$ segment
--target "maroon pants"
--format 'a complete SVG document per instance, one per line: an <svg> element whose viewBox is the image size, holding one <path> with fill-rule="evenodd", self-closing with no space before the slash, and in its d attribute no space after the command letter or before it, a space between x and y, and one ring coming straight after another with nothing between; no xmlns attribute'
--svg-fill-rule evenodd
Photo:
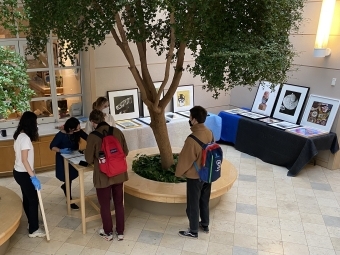
<svg viewBox="0 0 340 255"><path fill-rule="evenodd" d="M116 230L119 235L124 233L124 216L123 193L123 183L119 184L114 184L108 187L104 188L97 188L96 190L99 203L101 208L100 209L104 232L108 234L113 232L113 225L112 221L110 207L111 193L112 191L112 196L115 210L116 224Z"/></svg>

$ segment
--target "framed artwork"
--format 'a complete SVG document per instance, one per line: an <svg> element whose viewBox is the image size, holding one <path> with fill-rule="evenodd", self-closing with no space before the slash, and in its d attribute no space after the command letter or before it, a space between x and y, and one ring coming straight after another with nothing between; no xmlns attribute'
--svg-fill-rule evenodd
<svg viewBox="0 0 340 255"><path fill-rule="evenodd" d="M309 98L300 124L304 126L308 126L314 128L328 132L330 131L332 126L339 107L340 100L338 99L329 98L311 94Z"/></svg>
<svg viewBox="0 0 340 255"><path fill-rule="evenodd" d="M287 132L304 137L308 138L311 137L327 134L328 132L321 130L310 127L297 127L299 128L295 128L286 130Z"/></svg>
<svg viewBox="0 0 340 255"><path fill-rule="evenodd" d="M181 115L176 113L170 112L166 112L165 115L166 119L170 121L170 122L173 121L186 119L186 116ZM189 113L190 115L190 112Z"/></svg>
<svg viewBox="0 0 340 255"><path fill-rule="evenodd" d="M284 121L280 121L282 122L278 122L270 124L268 125L270 126L285 130L288 129L298 127L300 126L298 125L297 124Z"/></svg>
<svg viewBox="0 0 340 255"><path fill-rule="evenodd" d="M266 116L261 114L250 112L241 112L237 114L239 114L239 115L253 119L258 119L266 117Z"/></svg>
<svg viewBox="0 0 340 255"><path fill-rule="evenodd" d="M179 114L185 117L189 118L190 116L190 111L185 111L183 112L176 112Z"/></svg>
<svg viewBox="0 0 340 255"><path fill-rule="evenodd" d="M183 111L187 111L191 109L194 105L194 86L192 85L189 85L185 86L179 86L176 91L173 97L173 111L176 112Z"/></svg>
<svg viewBox="0 0 340 255"><path fill-rule="evenodd" d="M141 125L141 124L136 122L132 120L128 120L128 119L126 120L120 120L116 121L116 124L125 129L140 127Z"/></svg>
<svg viewBox="0 0 340 255"><path fill-rule="evenodd" d="M236 109L225 110L223 111L228 113L231 114L236 114L248 112L249 111L239 108L234 108Z"/></svg>
<svg viewBox="0 0 340 255"><path fill-rule="evenodd" d="M271 115L275 102L280 86L281 85L276 85L273 90L271 89L272 83L265 81L264 82L260 82L251 110L251 112L254 112L269 116Z"/></svg>
<svg viewBox="0 0 340 255"><path fill-rule="evenodd" d="M115 91L108 91L108 97L110 106L110 112L116 121L119 120L123 120L127 119L138 118L139 116L138 98L138 94L137 87L136 89L132 89Z"/></svg>
<svg viewBox="0 0 340 255"><path fill-rule="evenodd" d="M267 117L269 118L260 119L258 120L268 124L274 123L281 122L281 120L271 118Z"/></svg>
<svg viewBox="0 0 340 255"><path fill-rule="evenodd" d="M273 114L273 118L281 119L281 120L293 123L297 123L299 117L303 106L310 88L306 87L286 84L284 84L281 90L275 109Z"/></svg>
<svg viewBox="0 0 340 255"><path fill-rule="evenodd" d="M150 116L150 114L147 106L143 101L143 116L146 117ZM158 90L160 87L162 83L163 82L154 82L154 86L155 86L157 93L158 91ZM162 93L160 97L160 99L162 99L164 95L164 91L162 91Z"/></svg>
<svg viewBox="0 0 340 255"><path fill-rule="evenodd" d="M140 117L142 118L137 118L137 120L145 124L150 125L151 121L151 117ZM170 122L166 117L166 123L169 123Z"/></svg>

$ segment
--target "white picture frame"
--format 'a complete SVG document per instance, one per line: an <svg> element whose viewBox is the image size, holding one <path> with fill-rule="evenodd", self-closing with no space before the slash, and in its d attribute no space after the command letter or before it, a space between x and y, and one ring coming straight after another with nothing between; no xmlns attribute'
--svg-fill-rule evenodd
<svg viewBox="0 0 340 255"><path fill-rule="evenodd" d="M270 126L284 130L294 128L301 126L297 124L284 121L280 121L282 122L279 122L268 124Z"/></svg>
<svg viewBox="0 0 340 255"><path fill-rule="evenodd" d="M310 88L306 87L288 84L283 84L273 115L273 119L274 118L293 123L297 123L298 120L301 113L302 108L305 102Z"/></svg>
<svg viewBox="0 0 340 255"><path fill-rule="evenodd" d="M317 95L311 94L306 105L303 116L301 120L301 125L310 127L321 130L326 132L330 132L339 107L340 101L339 99L330 98Z"/></svg>
<svg viewBox="0 0 340 255"><path fill-rule="evenodd" d="M266 116L261 114L250 112L241 112L237 114L244 117L247 117L253 119L258 119L268 117Z"/></svg>
<svg viewBox="0 0 340 255"><path fill-rule="evenodd" d="M108 96L110 107L109 105L111 115L113 116L115 120L121 120L137 118L139 117L139 109L138 92L137 88L135 89L122 90L112 91L108 91Z"/></svg>
<svg viewBox="0 0 340 255"><path fill-rule="evenodd" d="M143 125L135 121L130 119L125 119L127 120L117 120L115 123L124 129L128 129L140 127Z"/></svg>
<svg viewBox="0 0 340 255"><path fill-rule="evenodd" d="M173 112L178 112L187 111L194 107L194 86L192 85L186 85L184 86L179 86L176 91L173 97Z"/></svg>
<svg viewBox="0 0 340 255"><path fill-rule="evenodd" d="M168 122L173 122L175 121L187 119L187 117L177 113L170 112L166 112L165 114L165 118L168 120L170 121Z"/></svg>
<svg viewBox="0 0 340 255"><path fill-rule="evenodd" d="M266 116L270 116L272 112L277 96L279 91L280 85L276 85L273 90L271 89L272 83L271 83L267 81L264 81L259 84L256 96L255 96L251 111L252 112L258 113Z"/></svg>
<svg viewBox="0 0 340 255"><path fill-rule="evenodd" d="M143 101L143 116L146 117L150 116L150 114L147 106ZM155 82L153 83L155 87L157 92L158 92L158 90L160 87L162 83L161 81L159 82ZM162 91L160 98L161 99L162 99L164 95L164 91Z"/></svg>

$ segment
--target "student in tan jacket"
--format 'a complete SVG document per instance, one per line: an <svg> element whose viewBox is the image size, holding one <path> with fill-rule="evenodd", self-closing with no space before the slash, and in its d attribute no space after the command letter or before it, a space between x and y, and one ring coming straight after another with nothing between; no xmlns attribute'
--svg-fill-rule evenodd
<svg viewBox="0 0 340 255"><path fill-rule="evenodd" d="M195 161L200 169L201 166L202 148L193 138L188 137L180 153L175 175L179 177L183 176L187 178L187 206L186 213L189 220L189 231L179 231L179 235L185 237L198 238L198 232L199 226L204 232L209 233L209 203L211 191L211 183L205 183L201 181L193 163ZM207 112L202 106L195 106L190 111L190 115L189 124L191 127L192 134L205 144L213 141L213 134L204 124L207 116ZM201 217L201 223L199 220Z"/></svg>
<svg viewBox="0 0 340 255"><path fill-rule="evenodd" d="M87 144L85 152L85 158L88 163L94 164L93 179L94 187L95 187L99 203L101 208L100 211L103 225L103 229L99 229L99 235L106 240L109 241L113 240L113 227L110 209L111 192L115 209L116 223L116 234L119 241L124 239L124 221L123 188L123 183L128 180L128 176L127 172L111 177L109 177L104 173L100 171L98 158L102 143L102 139L93 133L90 133L87 139ZM90 114L89 119L95 130L102 134L105 129L108 133L110 127L104 120L104 115L102 111L98 110L93 110ZM114 128L113 135L118 139L125 154L127 156L129 151L123 133L118 128Z"/></svg>

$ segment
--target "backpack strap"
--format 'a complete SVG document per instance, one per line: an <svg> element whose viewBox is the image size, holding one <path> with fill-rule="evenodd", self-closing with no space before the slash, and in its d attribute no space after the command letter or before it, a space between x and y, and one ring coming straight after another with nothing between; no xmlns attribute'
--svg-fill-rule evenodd
<svg viewBox="0 0 340 255"><path fill-rule="evenodd" d="M192 134L191 134L187 137L190 137L196 141L203 149L204 147L204 143L197 138L197 137Z"/></svg>
<svg viewBox="0 0 340 255"><path fill-rule="evenodd" d="M104 138L104 135L97 131L92 131L91 133L97 136L102 139Z"/></svg>
<svg viewBox="0 0 340 255"><path fill-rule="evenodd" d="M113 126L109 126L109 130L108 133L105 129L103 132L103 134L98 131L95 131L97 130L90 132L93 134L94 134L102 139L109 134L113 135L114 126L113 128Z"/></svg>

